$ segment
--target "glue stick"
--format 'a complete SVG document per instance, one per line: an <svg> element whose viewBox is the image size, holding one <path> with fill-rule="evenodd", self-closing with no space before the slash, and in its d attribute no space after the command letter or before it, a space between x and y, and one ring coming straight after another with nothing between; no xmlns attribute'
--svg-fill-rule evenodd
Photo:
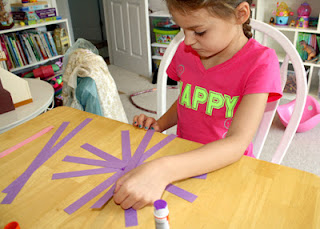
<svg viewBox="0 0 320 229"><path fill-rule="evenodd" d="M155 219L156 229L168 229L170 228L169 221L169 212L168 207L166 201L160 199L154 202L154 215Z"/></svg>

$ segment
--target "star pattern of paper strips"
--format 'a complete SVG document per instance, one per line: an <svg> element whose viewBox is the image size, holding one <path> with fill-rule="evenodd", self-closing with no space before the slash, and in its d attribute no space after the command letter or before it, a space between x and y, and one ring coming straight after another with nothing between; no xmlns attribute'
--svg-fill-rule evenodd
<svg viewBox="0 0 320 229"><path fill-rule="evenodd" d="M132 157L131 154L130 138L129 131L121 131L122 145L122 160L119 159L87 143L81 146L84 149L105 160L98 160L78 157L70 156L66 156L62 161L98 166L102 167L102 168L87 170L76 171L53 174L52 179L58 179L92 175L97 174L111 173L115 172L112 176L107 179L69 206L64 209L68 214L71 214L80 208L95 197L107 189L112 186L100 199L91 206L91 208L101 208L112 198L116 182L121 176L140 165L155 153L174 139L177 135L170 135L146 151L145 151L155 131L148 130ZM197 196L189 192L174 185L170 184L166 187L166 190L192 203L197 197ZM138 225L137 212L131 208L126 210L125 211L125 221L126 227L134 226ZM206 174L195 177L195 178L206 179Z"/></svg>
<svg viewBox="0 0 320 229"><path fill-rule="evenodd" d="M63 122L44 147L37 156L32 162L29 166L24 173L23 173L15 180L1 192L7 193L6 197L2 200L1 204L11 204L15 198L29 179L38 168L49 159L62 147L70 140L81 130L93 119L86 119L74 129L66 136L56 144L55 144L66 128L70 122Z"/></svg>

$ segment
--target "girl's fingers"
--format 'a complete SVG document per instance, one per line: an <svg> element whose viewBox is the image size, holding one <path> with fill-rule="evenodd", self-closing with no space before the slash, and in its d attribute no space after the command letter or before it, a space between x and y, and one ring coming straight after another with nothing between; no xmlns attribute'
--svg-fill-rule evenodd
<svg viewBox="0 0 320 229"><path fill-rule="evenodd" d="M128 197L124 199L120 204L120 205L123 209L127 209L131 207L137 203L140 199L139 196L135 195L136 194L132 194L128 196L126 196Z"/></svg>
<svg viewBox="0 0 320 229"><path fill-rule="evenodd" d="M135 117L134 115L133 122L132 124L135 126L138 126L138 120L139 116L137 114Z"/></svg>
<svg viewBox="0 0 320 229"><path fill-rule="evenodd" d="M143 114L142 114L138 117L137 124L138 122L138 127L141 128L145 127L144 126L145 120L147 117Z"/></svg>
<svg viewBox="0 0 320 229"><path fill-rule="evenodd" d="M154 118L148 118L145 122L145 128L146 130L150 129L155 122L156 122Z"/></svg>
<svg viewBox="0 0 320 229"><path fill-rule="evenodd" d="M149 203L147 203L144 201L139 201L135 203L132 207L133 209L138 210L142 208L148 204Z"/></svg>
<svg viewBox="0 0 320 229"><path fill-rule="evenodd" d="M128 193L123 191L124 190L121 186L120 188L113 196L114 202L117 204L122 204L125 199L129 196Z"/></svg>
<svg viewBox="0 0 320 229"><path fill-rule="evenodd" d="M129 195L128 192L126 192L124 187L122 186L125 181L126 181L128 174L128 173L126 174L120 178L118 180L116 183L116 187L114 191L114 196L113 194L114 202L117 204L121 204L125 198Z"/></svg>

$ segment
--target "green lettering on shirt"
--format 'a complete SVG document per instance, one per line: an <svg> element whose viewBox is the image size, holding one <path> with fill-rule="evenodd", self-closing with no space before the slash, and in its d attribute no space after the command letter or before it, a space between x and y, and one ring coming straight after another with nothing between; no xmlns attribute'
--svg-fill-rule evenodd
<svg viewBox="0 0 320 229"><path fill-rule="evenodd" d="M208 94L207 90L203 88L196 86L194 91L192 103L192 109L194 110L198 110L198 106L200 102L200 104L205 104L207 102Z"/></svg>
<svg viewBox="0 0 320 229"><path fill-rule="evenodd" d="M232 99L231 96L227 95L225 95L226 112L225 117L228 118L232 118L234 114L234 110L237 103L239 99L239 96L234 96Z"/></svg>
<svg viewBox="0 0 320 229"><path fill-rule="evenodd" d="M183 92L181 92L181 94L180 105L184 106L188 108L191 108L191 86L190 84L186 84L186 85ZM182 90L182 85L181 88Z"/></svg>
<svg viewBox="0 0 320 229"><path fill-rule="evenodd" d="M206 113L208 115L212 116L212 113L213 109L219 109L223 107L224 105L224 98L222 94L217 92L211 91L209 93L209 97L207 102Z"/></svg>

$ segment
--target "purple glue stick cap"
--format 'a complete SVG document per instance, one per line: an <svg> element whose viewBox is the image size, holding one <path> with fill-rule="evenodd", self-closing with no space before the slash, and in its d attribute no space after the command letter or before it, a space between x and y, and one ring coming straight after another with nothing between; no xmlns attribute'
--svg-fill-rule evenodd
<svg viewBox="0 0 320 229"><path fill-rule="evenodd" d="M155 209L158 210L163 209L167 207L167 205L166 201L165 201L161 199L156 201L155 200L154 205Z"/></svg>

